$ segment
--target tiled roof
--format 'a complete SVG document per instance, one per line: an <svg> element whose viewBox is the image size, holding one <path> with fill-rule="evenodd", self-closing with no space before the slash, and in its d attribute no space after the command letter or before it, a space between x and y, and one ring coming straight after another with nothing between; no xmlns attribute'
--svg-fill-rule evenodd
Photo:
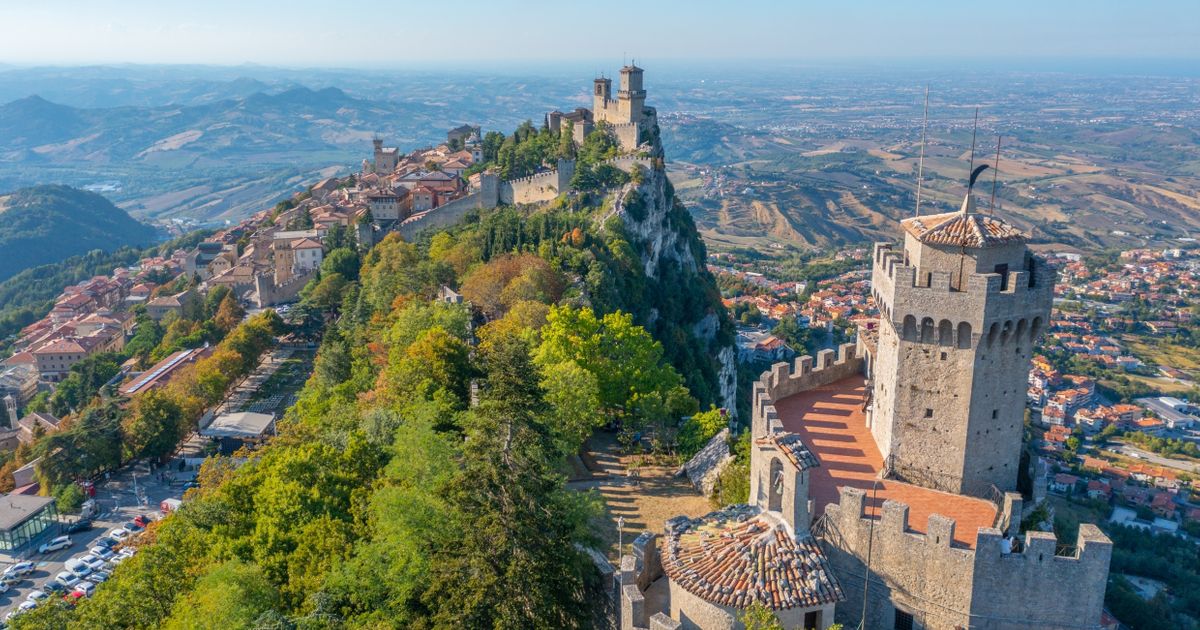
<svg viewBox="0 0 1200 630"><path fill-rule="evenodd" d="M757 601L774 610L816 606L843 601L845 597L824 556L812 538L798 540L778 516L747 505L734 505L697 519L677 517L667 522L666 552L663 561L664 571L673 582L699 597L715 604L745 609Z"/></svg>
<svg viewBox="0 0 1200 630"><path fill-rule="evenodd" d="M969 202L964 202L964 209L957 212L907 218L901 221L902 227L921 242L938 245L948 245L981 248L989 247L1024 241L1026 236L1018 229L998 219L969 211Z"/></svg>
<svg viewBox="0 0 1200 630"><path fill-rule="evenodd" d="M819 462L802 440L798 434L787 432L775 432L768 436L764 436L756 439L758 444L772 444L789 459L793 466L800 470L806 470L813 467L819 466Z"/></svg>

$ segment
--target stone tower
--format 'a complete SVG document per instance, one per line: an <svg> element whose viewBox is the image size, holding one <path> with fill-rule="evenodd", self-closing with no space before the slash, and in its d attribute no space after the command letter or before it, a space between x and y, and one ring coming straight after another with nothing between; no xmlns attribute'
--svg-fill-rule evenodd
<svg viewBox="0 0 1200 630"><path fill-rule="evenodd" d="M608 78L602 76L594 79L593 104L593 112L603 112L610 107L612 81Z"/></svg>
<svg viewBox="0 0 1200 630"><path fill-rule="evenodd" d="M622 122L637 123L641 122L646 95L643 86L643 70L635 65L631 64L620 69L620 89L618 93L618 112Z"/></svg>
<svg viewBox="0 0 1200 630"><path fill-rule="evenodd" d="M1029 252L1024 234L997 218L976 213L970 187L959 212L903 219L904 241L902 252L887 244L876 244L873 265L873 293L881 313L877 353L869 371L872 382L867 421L885 462L886 472L904 481L951 492L985 496L995 488L1004 492L1017 488L1028 374L1034 344L1049 319L1054 277L1041 259Z"/></svg>
<svg viewBox="0 0 1200 630"><path fill-rule="evenodd" d="M4 397L3 401L5 409L5 417L7 421L9 429L16 429L18 420L16 399L10 394Z"/></svg>

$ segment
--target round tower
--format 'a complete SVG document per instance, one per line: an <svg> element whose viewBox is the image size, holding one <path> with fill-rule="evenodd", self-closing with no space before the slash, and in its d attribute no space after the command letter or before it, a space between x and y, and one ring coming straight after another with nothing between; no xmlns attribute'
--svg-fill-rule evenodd
<svg viewBox="0 0 1200 630"><path fill-rule="evenodd" d="M1016 488L1022 439L1028 375L1034 345L1049 319L1054 277L1043 262L1027 248L1025 235L1002 220L976 213L970 189L959 212L909 218L900 222L905 234L902 251L889 244L876 244L871 285L881 314L878 341L870 369L873 387L867 422L885 460L885 472L909 482L946 491L986 496L994 487L1004 492Z"/></svg>

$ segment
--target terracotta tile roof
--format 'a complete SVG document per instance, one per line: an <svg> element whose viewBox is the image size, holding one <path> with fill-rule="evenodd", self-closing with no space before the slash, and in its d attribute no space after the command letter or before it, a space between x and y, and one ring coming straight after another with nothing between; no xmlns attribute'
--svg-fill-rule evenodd
<svg viewBox="0 0 1200 630"><path fill-rule="evenodd" d="M912 217L901 221L902 227L920 241L928 244L961 246L976 248L982 248L1024 241L1026 236L1021 231L994 217L960 211L935 215Z"/></svg>
<svg viewBox="0 0 1200 630"><path fill-rule="evenodd" d="M772 444L787 457L794 467L800 470L806 470L813 467L819 466L819 462L804 443L798 434L786 432L778 432L755 439L757 444Z"/></svg>
<svg viewBox="0 0 1200 630"><path fill-rule="evenodd" d="M667 522L666 553L663 560L664 571L672 581L701 598L716 604L744 609L757 601L774 610L816 606L843 601L845 597L824 556L812 538L797 540L779 516L745 505L734 505L697 519L680 516Z"/></svg>

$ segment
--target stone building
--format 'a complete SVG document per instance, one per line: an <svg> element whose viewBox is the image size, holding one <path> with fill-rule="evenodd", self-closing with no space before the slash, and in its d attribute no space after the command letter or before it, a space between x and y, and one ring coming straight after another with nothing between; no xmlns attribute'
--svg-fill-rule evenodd
<svg viewBox="0 0 1200 630"><path fill-rule="evenodd" d="M848 628L951 630L1100 629L1112 544L1094 524L1081 524L1076 541L1058 541L1051 532L1019 531L1026 500L1016 492L1026 383L1033 346L1048 321L1053 275L1027 247L1024 234L997 218L976 214L969 189L959 212L905 219L903 247L876 244L871 288L880 310L879 327L853 344L772 366L753 387L749 502L694 520L670 520L661 550L647 531L623 560L619 578L622 628L740 628L739 611L762 600L788 628L824 628L835 620ZM748 561L758 571L743 571Z"/></svg>
<svg viewBox="0 0 1200 630"><path fill-rule="evenodd" d="M643 69L631 64L620 69L619 89L614 100L612 93L612 79L602 76L594 80L592 109L577 108L572 112L565 114L559 111L549 112L546 116L546 125L552 130L558 132L569 128L576 143L582 143L584 138L594 130L596 124L602 122L606 124L618 141L623 151L634 151L646 141L645 135L657 126L655 108L645 106L646 92L643 87Z"/></svg>

